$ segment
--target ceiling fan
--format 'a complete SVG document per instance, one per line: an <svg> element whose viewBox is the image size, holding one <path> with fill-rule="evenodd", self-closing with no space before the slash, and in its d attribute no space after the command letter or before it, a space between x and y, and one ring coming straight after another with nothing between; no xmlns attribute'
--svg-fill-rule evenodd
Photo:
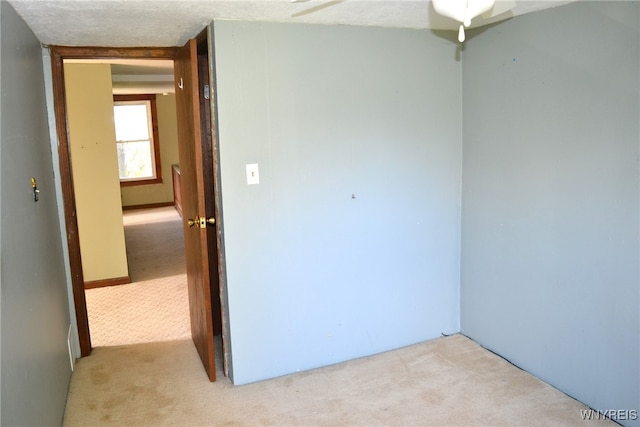
<svg viewBox="0 0 640 427"><path fill-rule="evenodd" d="M462 43L466 39L464 28L471 26L471 20L476 17L481 15L483 19L489 19L507 12L516 7L516 0L430 0L436 12L441 15L455 20L460 23L458 34L458 40ZM293 14L292 17L296 17L309 14L347 1L348 0L330 0L327 2ZM290 0L291 3L303 3L311 0Z"/></svg>
<svg viewBox="0 0 640 427"><path fill-rule="evenodd" d="M431 0L435 11L441 15L448 17L460 22L458 37L459 42L464 42L465 38L464 28L471 26L471 20L476 17L481 15L485 20L502 14L514 8L516 4L515 0Z"/></svg>

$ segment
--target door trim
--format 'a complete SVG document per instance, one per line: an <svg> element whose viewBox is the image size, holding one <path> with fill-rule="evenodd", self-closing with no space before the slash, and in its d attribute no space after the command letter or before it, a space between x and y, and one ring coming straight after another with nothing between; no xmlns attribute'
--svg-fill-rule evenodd
<svg viewBox="0 0 640 427"><path fill-rule="evenodd" d="M222 209L222 190L220 166L218 104L217 99L218 89L217 84L215 44L214 21L197 37L198 43L206 43L208 52L208 78L210 86L210 109L212 128L211 132L212 146L213 180L214 194L213 198L217 228L216 242L218 259L217 263L220 306L220 315L222 342L223 371L225 376L232 379L232 363L229 326L228 299L225 254L224 229L224 219Z"/></svg>
<svg viewBox="0 0 640 427"><path fill-rule="evenodd" d="M61 182L67 238L72 286L79 338L81 356L88 356L92 351L84 285L84 278L82 269L74 187L70 152L63 61L67 59L115 59L119 58L136 59L174 59L176 48L172 47L126 48L50 46L51 57L54 106Z"/></svg>

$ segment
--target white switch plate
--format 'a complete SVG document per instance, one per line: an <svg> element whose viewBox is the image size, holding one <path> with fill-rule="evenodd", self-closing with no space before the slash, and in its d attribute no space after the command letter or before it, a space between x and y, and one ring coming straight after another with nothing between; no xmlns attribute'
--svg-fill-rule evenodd
<svg viewBox="0 0 640 427"><path fill-rule="evenodd" d="M246 164L247 185L252 185L259 184L259 171L258 164Z"/></svg>

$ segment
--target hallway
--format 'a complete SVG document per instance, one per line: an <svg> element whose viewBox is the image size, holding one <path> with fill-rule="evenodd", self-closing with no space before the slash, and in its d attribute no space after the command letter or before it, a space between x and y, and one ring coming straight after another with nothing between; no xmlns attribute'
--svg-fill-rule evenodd
<svg viewBox="0 0 640 427"><path fill-rule="evenodd" d="M111 346L186 339L190 339L189 311L184 253L183 232L180 218L173 207L158 208L124 211L125 233L129 271L132 280L130 284L91 289L86 290L87 305L93 346Z"/></svg>

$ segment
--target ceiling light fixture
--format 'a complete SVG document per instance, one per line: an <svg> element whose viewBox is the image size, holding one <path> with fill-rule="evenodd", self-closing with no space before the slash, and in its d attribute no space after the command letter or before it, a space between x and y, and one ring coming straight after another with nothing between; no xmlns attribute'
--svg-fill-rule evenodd
<svg viewBox="0 0 640 427"><path fill-rule="evenodd" d="M432 0L432 3L436 12L442 15L453 19L460 22L458 37L459 42L464 42L465 38L464 28L470 26L472 19L488 11L494 7L495 0Z"/></svg>

